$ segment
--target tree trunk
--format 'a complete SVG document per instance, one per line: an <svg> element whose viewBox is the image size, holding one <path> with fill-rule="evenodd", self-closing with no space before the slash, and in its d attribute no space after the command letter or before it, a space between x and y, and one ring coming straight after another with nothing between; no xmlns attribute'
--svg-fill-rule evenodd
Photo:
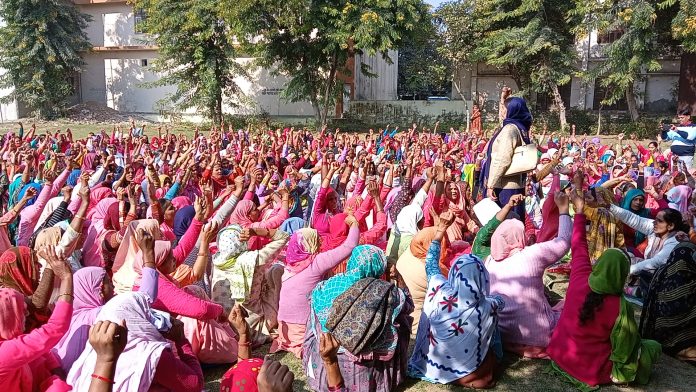
<svg viewBox="0 0 696 392"><path fill-rule="evenodd" d="M332 61L330 70L327 79L326 84L326 88L324 92L324 100L321 115L321 126L327 125L327 119L328 115L329 105L331 101L331 94L333 94L336 75L337 70L338 66L337 62L338 62L337 54L335 52L332 57Z"/></svg>
<svg viewBox="0 0 696 392"><path fill-rule="evenodd" d="M626 90L626 98L628 111L630 116L631 120L635 122L639 119L639 114L637 106L636 98L632 86Z"/></svg>
<svg viewBox="0 0 696 392"><path fill-rule="evenodd" d="M317 128L320 128L322 125L322 112L319 105L318 101L316 98L312 99L311 98L312 109L313 107L316 123L317 121Z"/></svg>
<svg viewBox="0 0 696 392"><path fill-rule="evenodd" d="M554 99L554 102L558 109L559 119L561 131L564 131L567 127L566 110L565 105L563 101L557 83L551 83L551 87Z"/></svg>

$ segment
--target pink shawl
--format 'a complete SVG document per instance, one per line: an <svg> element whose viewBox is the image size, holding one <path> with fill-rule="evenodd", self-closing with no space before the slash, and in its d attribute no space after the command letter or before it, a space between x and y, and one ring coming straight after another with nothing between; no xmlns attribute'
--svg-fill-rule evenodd
<svg viewBox="0 0 696 392"><path fill-rule="evenodd" d="M502 261L513 255L523 249L526 245L524 224L517 219L507 219L501 223L499 227L495 231L491 239L491 257L496 261Z"/></svg>
<svg viewBox="0 0 696 392"><path fill-rule="evenodd" d="M113 197L113 193L110 188L103 187L99 187L91 190L90 196L89 205L86 217L88 220L93 218L91 217L96 213L95 208L99 202L104 200L105 198L109 198Z"/></svg>
<svg viewBox="0 0 696 392"><path fill-rule="evenodd" d="M84 349L89 337L89 328L94 322L101 308L104 304L104 299L101 294L103 282L106 272L104 268L96 267L85 267L74 273L74 291L73 314L68 332L63 337L54 349L54 353L61 359L63 370L67 373Z"/></svg>
<svg viewBox="0 0 696 392"><path fill-rule="evenodd" d="M91 220L91 224L88 231L83 247L84 256L83 257L83 264L86 266L91 266L104 267L104 262L101 250L103 243L103 235L108 231L105 226L106 219L109 219L109 208L114 204L118 204L117 198L106 198L96 204Z"/></svg>
<svg viewBox="0 0 696 392"><path fill-rule="evenodd" d="M193 352L201 362L208 364L227 364L237 362L238 347L237 336L230 326L228 322L220 323L215 320L211 320L201 321L193 318L182 316L176 317L184 323L184 334L191 345ZM200 286L190 285L183 288L185 292L200 299L210 302L211 300Z"/></svg>
<svg viewBox="0 0 696 392"><path fill-rule="evenodd" d="M129 292L118 295L106 303L102 308L95 321L107 320L118 323L125 320L128 330L128 339L124 350L120 356L116 366L113 390L124 392L136 392L149 390L155 375L156 368L162 353L165 349L171 349L170 345L153 324L148 295L138 292ZM67 378L67 382L77 391L87 391L92 380L91 376L96 363L96 352L88 342L84 351L73 365Z"/></svg>
<svg viewBox="0 0 696 392"><path fill-rule="evenodd" d="M255 206L252 200L240 200L237 205L230 217L229 224L235 224L240 226L245 229L254 223L248 216L250 212L254 209Z"/></svg>
<svg viewBox="0 0 696 392"><path fill-rule="evenodd" d="M315 229L303 228L293 233L288 242L285 258L285 270L294 275L302 271L313 262L315 257L319 250L318 233Z"/></svg>
<svg viewBox="0 0 696 392"><path fill-rule="evenodd" d="M688 185L678 185L673 188L667 192L667 198L669 202L669 207L675 209L679 211L683 214L687 213L691 198L692 190Z"/></svg>

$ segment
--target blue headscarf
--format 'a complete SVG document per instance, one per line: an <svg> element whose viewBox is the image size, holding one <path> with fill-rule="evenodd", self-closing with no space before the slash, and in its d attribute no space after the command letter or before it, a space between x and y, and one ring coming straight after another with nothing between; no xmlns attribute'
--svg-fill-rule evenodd
<svg viewBox="0 0 696 392"><path fill-rule="evenodd" d="M80 177L81 171L80 169L75 169L73 170L72 170L67 180L67 185L74 187L77 183Z"/></svg>
<svg viewBox="0 0 696 392"><path fill-rule="evenodd" d="M361 279L369 277L374 278L378 278L384 273L387 264L385 252L373 245L360 245L354 248L347 263L346 272L338 274L325 281L319 283L312 292L311 297L311 305L322 327L326 332L326 325L331 307L336 298L342 294L354 284Z"/></svg>
<svg viewBox="0 0 696 392"><path fill-rule="evenodd" d="M529 129L531 126L533 118L527 106L526 101L522 98L514 97L509 99L506 106L507 110L507 115L503 122L503 126L510 124L515 125L521 131L522 137L526 144L530 143L529 133Z"/></svg>
<svg viewBox="0 0 696 392"><path fill-rule="evenodd" d="M41 190L42 186L37 183L31 182L27 184L20 190L20 191L18 195L17 200L21 200L24 196L26 192L29 188L33 188L36 189L37 193L33 198L28 200L25 206L26 207L33 205L38 197L39 194Z"/></svg>
<svg viewBox="0 0 696 392"><path fill-rule="evenodd" d="M305 227L305 222L302 218L292 217L287 219L281 224L280 229L285 232L291 235L298 230Z"/></svg>
<svg viewBox="0 0 696 392"><path fill-rule="evenodd" d="M178 242L183 236L187 230L190 226L195 215L195 208L192 206L185 206L177 211L175 215L174 222L173 230Z"/></svg>
<svg viewBox="0 0 696 392"><path fill-rule="evenodd" d="M633 200L637 197L641 196L645 198L645 192L639 189L632 189L627 192L622 201L621 206L622 208L631 212L644 218L650 218L650 210L646 208L637 211L631 209L631 204ZM645 235L639 231L635 231L635 245L637 246L645 240Z"/></svg>

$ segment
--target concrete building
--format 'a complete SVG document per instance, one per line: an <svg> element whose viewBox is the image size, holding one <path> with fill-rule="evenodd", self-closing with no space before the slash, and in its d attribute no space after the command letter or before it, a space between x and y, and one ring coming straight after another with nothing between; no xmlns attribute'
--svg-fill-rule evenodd
<svg viewBox="0 0 696 392"><path fill-rule="evenodd" d="M678 107L691 106L696 110L696 83L693 75L696 74L696 56L685 55L681 57L659 59L663 69L657 72L646 72L642 81L637 84L636 88L639 110L657 113L674 113ZM482 107L491 109L496 107L500 89L505 85L516 88L516 84L506 70L488 66L484 64L477 64L468 68L456 70L454 80L466 100L479 103ZM605 92L598 82L588 84L578 77L573 77L571 82L561 87L561 93L566 107L588 110L611 110L626 110L626 103L622 100L613 105L601 105ZM594 32L576 43L579 58L578 69L583 71L594 68L603 60L603 47L619 36L612 34L598 34ZM549 97L537 97L537 109L548 109L553 107L553 100ZM452 99L461 100L461 96L454 90Z"/></svg>
<svg viewBox="0 0 696 392"><path fill-rule="evenodd" d="M122 0L73 0L82 12L93 17L86 32L94 48L83 56L87 65L80 76L79 101L100 103L116 110L159 117L169 110L159 102L175 90L174 86L151 88L143 87L144 83L155 81L161 76L151 70L149 66L158 55L157 48L139 29L139 22L147 16L133 11L133 6ZM313 117L313 110L309 102L291 103L281 100L280 93L287 81L286 77L272 75L267 69L252 67L249 78L238 78L237 82L244 94L239 107L224 106L225 113L248 114L266 114L278 117ZM381 75L377 78L356 82L351 76L345 81L346 93L338 115L349 107L349 101L357 95L380 99L396 99L396 64L389 65L380 59L372 59L354 61L359 67L360 61L370 62L374 66L373 71ZM238 62L249 65L253 58L239 58ZM195 121L194 110L184 114Z"/></svg>

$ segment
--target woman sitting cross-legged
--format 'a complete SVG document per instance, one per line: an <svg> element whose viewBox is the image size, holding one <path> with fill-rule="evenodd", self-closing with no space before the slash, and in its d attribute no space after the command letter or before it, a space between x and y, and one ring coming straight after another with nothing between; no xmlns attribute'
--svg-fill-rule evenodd
<svg viewBox="0 0 696 392"><path fill-rule="evenodd" d="M309 318L303 348L303 364L310 388L317 391L385 392L394 390L404 379L411 324L410 312L413 306L405 293L392 284L378 279L384 274L386 266L386 254L380 249L371 245L361 245L354 249L347 263L347 270L317 285L311 296L312 311ZM322 332L331 332L342 345L334 362L327 362L321 345ZM342 385L328 385L335 380L337 371L342 375Z"/></svg>
<svg viewBox="0 0 696 392"><path fill-rule="evenodd" d="M103 306L95 321L109 321L121 324L125 321L127 329L127 343L117 362L113 382L113 391L137 391L160 390L183 392L200 391L203 387L203 374L199 363L183 333L183 324L175 319L171 319L172 326L168 333L161 333L155 325L149 302L150 298L146 294L139 292L131 292L117 295ZM87 391L92 380L91 376L95 371L97 356L94 348L89 342L80 356L73 365L67 379L74 391Z"/></svg>
<svg viewBox="0 0 696 392"><path fill-rule="evenodd" d="M346 223L350 228L348 235L342 244L325 252L320 252L321 246L321 238L317 230L308 228L301 229L293 233L288 243L283 272L278 314L279 326L278 335L271 348L271 352L282 351L291 351L297 358L301 357L306 328L306 321L309 316L310 308L307 298L315 287L323 278L325 274L349 256L354 248L358 245L359 235L358 223L354 215L347 215L345 219Z"/></svg>
<svg viewBox="0 0 696 392"><path fill-rule="evenodd" d="M505 220L495 231L491 240L491 256L484 262L490 275L492 293L507 297L505 309L499 312L501 335L505 349L526 357L539 358L546 357L545 349L560 315L560 310L551 307L544 293L543 275L546 268L561 259L569 250L572 231L572 222L568 214L569 208L568 196L561 192L554 194L555 202L560 212L557 236L548 241L526 246L524 223L514 219ZM544 224L555 224L548 221Z"/></svg>
<svg viewBox="0 0 696 392"><path fill-rule="evenodd" d="M428 293L424 305L413 353L409 362L409 374L417 378L436 383L445 384L449 383L472 388L490 388L495 385L494 372L496 365L496 357L502 358L502 350L497 330L498 313L504 306L504 301L499 297L490 297L488 274L482 262L478 257L471 255L460 256L452 265L447 278L441 273L438 263L442 240L449 224L454 220L452 213L446 212L441 216L436 235L430 247L426 261L426 270L428 277Z"/></svg>
<svg viewBox="0 0 696 392"><path fill-rule="evenodd" d="M60 295L51 316L45 324L32 330L27 330L26 320L29 313L26 303L30 300L23 293L12 288L0 288L0 384L3 391L31 392L36 391L65 392L70 390L69 386L57 376L62 370L54 355L50 352L53 347L63 336L69 327L72 310L72 291L73 287L72 272L65 260L57 256L53 250L45 249L46 253L41 256L51 267L55 275L60 281Z"/></svg>
<svg viewBox="0 0 696 392"><path fill-rule="evenodd" d="M660 344L654 341L641 339L631 306L623 295L624 284L629 272L630 263L628 255L621 250L612 248L606 250L593 266L590 262L586 229L586 219L583 213L584 202L583 197L574 191L572 196L575 212L572 245L572 271L563 310L557 326L553 332L547 351L552 361L551 370L582 390L594 389L597 385L613 383L622 384L633 382L645 385L649 380L652 366L661 354Z"/></svg>

